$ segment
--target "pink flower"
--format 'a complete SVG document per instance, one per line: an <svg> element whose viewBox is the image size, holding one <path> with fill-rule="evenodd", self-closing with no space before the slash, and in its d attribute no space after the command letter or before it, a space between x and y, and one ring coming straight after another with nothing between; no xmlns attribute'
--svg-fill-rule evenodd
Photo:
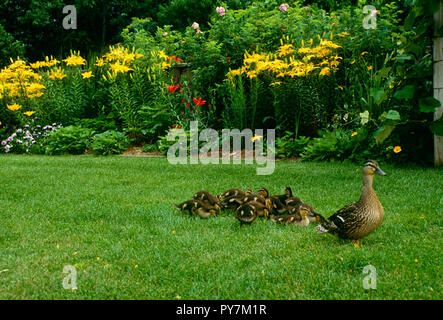
<svg viewBox="0 0 443 320"><path fill-rule="evenodd" d="M168 36L168 34L169 33L165 32L161 35L164 37Z"/></svg>
<svg viewBox="0 0 443 320"><path fill-rule="evenodd" d="M197 29L196 33L199 34L203 34L203 32L199 29Z"/></svg>
<svg viewBox="0 0 443 320"><path fill-rule="evenodd" d="M289 4L281 4L279 8L281 10L285 12L287 12L287 11L289 8Z"/></svg>
<svg viewBox="0 0 443 320"><path fill-rule="evenodd" d="M372 10L371 12L371 16L374 17L378 14L379 14L379 11L377 10Z"/></svg>
<svg viewBox="0 0 443 320"><path fill-rule="evenodd" d="M190 26L194 29L199 29L199 24L196 22L195 22Z"/></svg>
<svg viewBox="0 0 443 320"><path fill-rule="evenodd" d="M216 10L219 14L221 16L225 15L226 10L225 9L224 7L217 7Z"/></svg>

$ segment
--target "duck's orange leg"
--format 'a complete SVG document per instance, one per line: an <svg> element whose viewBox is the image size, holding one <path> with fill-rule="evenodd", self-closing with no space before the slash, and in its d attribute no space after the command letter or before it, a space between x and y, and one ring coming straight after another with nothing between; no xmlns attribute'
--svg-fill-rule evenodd
<svg viewBox="0 0 443 320"><path fill-rule="evenodd" d="M353 245L358 248L359 246L360 248L359 240L358 239L356 240L352 240Z"/></svg>

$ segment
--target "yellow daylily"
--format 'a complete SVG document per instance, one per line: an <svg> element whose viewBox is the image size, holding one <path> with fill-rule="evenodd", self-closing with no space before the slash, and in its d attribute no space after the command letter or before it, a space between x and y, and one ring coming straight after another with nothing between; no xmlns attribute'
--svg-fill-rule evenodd
<svg viewBox="0 0 443 320"><path fill-rule="evenodd" d="M92 71L89 71L87 72L82 73L82 75L83 79L87 79L95 76L92 74Z"/></svg>
<svg viewBox="0 0 443 320"><path fill-rule="evenodd" d="M35 111L26 111L28 112L24 112L23 114L30 117L31 116L35 113L37 112Z"/></svg>
<svg viewBox="0 0 443 320"><path fill-rule="evenodd" d="M22 106L17 104L13 104L11 105L7 105L7 108L11 111L16 111L22 108Z"/></svg>

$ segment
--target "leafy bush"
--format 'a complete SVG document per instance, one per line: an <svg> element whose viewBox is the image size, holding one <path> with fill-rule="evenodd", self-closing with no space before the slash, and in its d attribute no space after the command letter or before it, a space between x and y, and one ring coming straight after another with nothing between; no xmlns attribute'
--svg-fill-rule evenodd
<svg viewBox="0 0 443 320"><path fill-rule="evenodd" d="M46 154L50 155L73 154L83 154L88 148L90 144L90 139L93 132L89 129L80 127L72 126L68 126L51 133L47 138L46 143Z"/></svg>
<svg viewBox="0 0 443 320"><path fill-rule="evenodd" d="M93 151L101 155L120 154L127 150L130 143L129 139L125 133L112 130L110 130L103 133L94 135L90 146Z"/></svg>
<svg viewBox="0 0 443 320"><path fill-rule="evenodd" d="M276 152L277 156L283 158L300 157L304 151L311 139L307 137L302 136L296 139L293 132L287 131L285 135L281 138L277 138L275 142Z"/></svg>
<svg viewBox="0 0 443 320"><path fill-rule="evenodd" d="M23 56L25 51L24 45L19 41L15 40L13 36L6 31L0 23L0 67L6 66L10 61L10 57L14 57Z"/></svg>

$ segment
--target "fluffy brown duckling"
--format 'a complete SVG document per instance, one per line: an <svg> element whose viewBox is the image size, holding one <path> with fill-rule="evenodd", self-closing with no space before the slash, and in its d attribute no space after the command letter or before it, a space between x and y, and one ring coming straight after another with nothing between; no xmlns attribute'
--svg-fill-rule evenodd
<svg viewBox="0 0 443 320"><path fill-rule="evenodd" d="M218 207L214 206L212 206L202 201L194 199L189 200L176 205L174 206L180 211L188 211L190 215L194 214L198 214L201 218L207 218L211 216L211 215L215 215L218 211Z"/></svg>
<svg viewBox="0 0 443 320"><path fill-rule="evenodd" d="M309 225L310 221L309 215L312 214L309 209L305 206L302 205L298 207L300 208L291 208L290 212L291 214L279 216L272 215L270 216L271 220L277 223L292 224L296 225L305 226Z"/></svg>
<svg viewBox="0 0 443 320"><path fill-rule="evenodd" d="M234 188L227 190L221 194L217 196L220 200L235 196L244 196L248 194L252 194L254 192L250 189L248 189L244 191L240 189Z"/></svg>
<svg viewBox="0 0 443 320"><path fill-rule="evenodd" d="M213 206L218 211L221 207L219 198L215 196L209 192L204 190L200 190L202 191L199 191L193 195L193 199L201 201L206 204L210 206Z"/></svg>
<svg viewBox="0 0 443 320"><path fill-rule="evenodd" d="M281 203L285 203L288 198L290 198L294 197L293 194L292 189L290 187L286 187L284 193L285 194L277 195L273 195L272 197L278 198L278 199Z"/></svg>
<svg viewBox="0 0 443 320"><path fill-rule="evenodd" d="M265 199L269 197L270 195L269 191L265 188L261 188L254 194L257 195L258 195Z"/></svg>
<svg viewBox="0 0 443 320"><path fill-rule="evenodd" d="M254 207L253 207L248 204L244 204L244 205L239 206L236 211L236 219L240 221L240 225L245 224L251 224L257 217L257 213Z"/></svg>
<svg viewBox="0 0 443 320"><path fill-rule="evenodd" d="M222 208L235 209L244 204L253 201L262 203L264 205L266 199L261 196L262 195L251 194L247 194L243 196L233 196L226 198L225 199L221 201L221 206Z"/></svg>

